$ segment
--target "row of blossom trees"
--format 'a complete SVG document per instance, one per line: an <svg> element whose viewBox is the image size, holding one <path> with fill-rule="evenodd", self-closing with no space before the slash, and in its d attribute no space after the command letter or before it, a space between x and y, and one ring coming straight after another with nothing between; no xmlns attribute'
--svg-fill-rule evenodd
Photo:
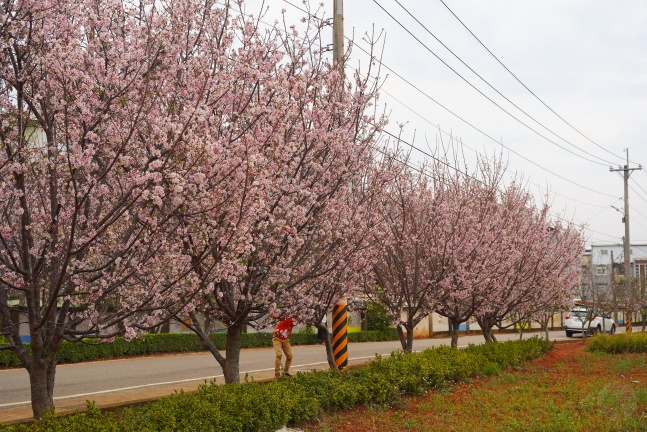
<svg viewBox="0 0 647 432"><path fill-rule="evenodd" d="M62 342L125 335L128 339L188 313L191 327L222 368L227 382L239 382L240 333L278 308L300 313L303 320L316 326L336 301L363 293L388 307L396 320L402 308L410 312L408 321L398 321L409 350L413 326L434 309L458 323L476 315L484 327L514 310L563 302L573 285L570 270L580 241L577 233L548 219L546 207L537 211L526 191L516 184L503 188L501 166L482 163L473 175L454 174L439 162L414 171L400 161L402 154L389 152L379 133L386 119L376 112L378 86L370 68L346 78L317 49L320 29L313 20L302 35L289 26L262 31L257 20L211 0L28 0L4 2L0 10L0 148L0 322L3 335L29 373L34 417L53 407L57 352ZM228 327L224 356L208 339L216 320ZM29 328L29 346L20 342L20 326Z"/></svg>
<svg viewBox="0 0 647 432"><path fill-rule="evenodd" d="M379 214L379 228L374 231L373 241L377 249L373 275L375 283L365 285L365 295L383 308L397 324L403 351L412 351L414 327L433 311L449 319L453 346L457 346L459 325L471 318L476 318L487 341L495 340L492 329L503 321L514 316L530 319L568 307L574 298L579 281L579 263L583 246L581 234L574 226L549 217L547 205L537 206L528 191L518 182L505 185L503 180L504 166L496 159L480 159L472 171L466 165L460 170L445 157L417 169L404 167L392 183L383 190L384 199L378 202L374 212Z"/></svg>

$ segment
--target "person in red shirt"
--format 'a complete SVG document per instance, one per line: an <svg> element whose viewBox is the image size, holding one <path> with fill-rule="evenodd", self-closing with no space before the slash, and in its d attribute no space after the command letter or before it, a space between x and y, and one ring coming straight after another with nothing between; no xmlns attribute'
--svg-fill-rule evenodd
<svg viewBox="0 0 647 432"><path fill-rule="evenodd" d="M276 355L275 360L275 377L280 377L281 375L280 371L282 356L284 353L286 358L283 370L283 376L290 377L289 369L293 358L289 337L296 323L292 317L280 318L280 311L276 311L273 317L279 320L275 327L272 340Z"/></svg>

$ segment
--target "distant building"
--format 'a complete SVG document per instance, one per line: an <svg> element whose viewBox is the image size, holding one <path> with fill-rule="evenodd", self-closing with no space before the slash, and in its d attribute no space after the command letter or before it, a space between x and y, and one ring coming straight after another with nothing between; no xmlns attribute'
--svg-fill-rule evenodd
<svg viewBox="0 0 647 432"><path fill-rule="evenodd" d="M622 242L616 243L594 243L585 255L591 255L582 259L582 298L589 302L597 302L617 305L619 300L624 298L624 285L622 281L625 274L625 266L624 247ZM641 241L630 244L630 277L639 279L640 283L639 293L634 291L634 295L638 294L641 299L645 298L644 282L647 275L647 242ZM624 319L618 319L621 323Z"/></svg>
<svg viewBox="0 0 647 432"><path fill-rule="evenodd" d="M615 268L624 266L624 247L622 243L595 243L591 245L591 266L594 271L596 276L609 278L615 265ZM638 242L630 244L630 262L632 266L631 273L632 276L645 275L647 270L647 242ZM620 271L616 271L617 274L624 274L624 268Z"/></svg>

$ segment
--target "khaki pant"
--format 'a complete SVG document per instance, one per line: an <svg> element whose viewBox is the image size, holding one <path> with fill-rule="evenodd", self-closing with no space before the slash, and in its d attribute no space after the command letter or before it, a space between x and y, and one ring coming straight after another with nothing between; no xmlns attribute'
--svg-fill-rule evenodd
<svg viewBox="0 0 647 432"><path fill-rule="evenodd" d="M284 368L284 372L289 372L289 370L293 356L289 339L283 340L274 337L272 340L274 349L276 354L275 361L275 374L280 374L280 370L282 355L284 353L286 357Z"/></svg>

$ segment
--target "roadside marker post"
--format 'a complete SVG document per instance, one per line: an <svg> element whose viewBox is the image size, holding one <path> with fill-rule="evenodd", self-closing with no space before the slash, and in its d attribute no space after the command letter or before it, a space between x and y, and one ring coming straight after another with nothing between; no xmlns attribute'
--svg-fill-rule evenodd
<svg viewBox="0 0 647 432"><path fill-rule="evenodd" d="M336 367L340 370L344 370L348 369L348 357L347 344L348 340L347 333L347 303L344 299L333 306L333 323L332 346Z"/></svg>

